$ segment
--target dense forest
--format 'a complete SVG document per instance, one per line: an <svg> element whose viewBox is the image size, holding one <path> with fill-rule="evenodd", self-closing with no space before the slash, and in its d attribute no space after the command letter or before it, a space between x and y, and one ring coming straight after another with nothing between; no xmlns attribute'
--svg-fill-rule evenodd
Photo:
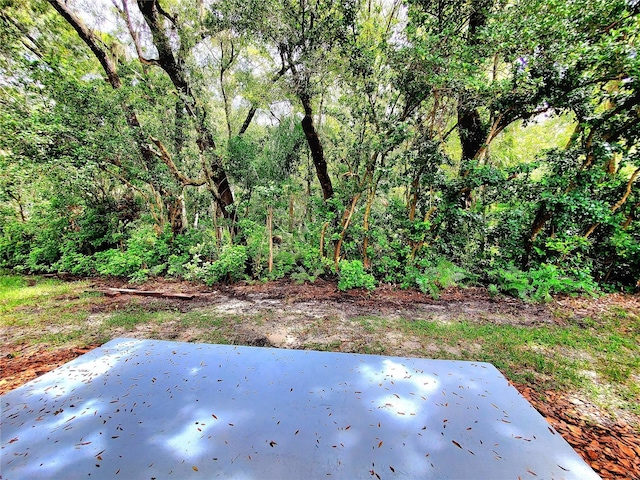
<svg viewBox="0 0 640 480"><path fill-rule="evenodd" d="M640 2L636 0L355 0L0 0L0 267L18 272L122 276L136 282L161 274L209 283L287 278L300 282L336 276L340 288L374 288L380 282L417 288L436 297L441 289L454 284L485 284L492 290L544 301L552 293L632 289L640 279L640 60L639 56Z"/></svg>

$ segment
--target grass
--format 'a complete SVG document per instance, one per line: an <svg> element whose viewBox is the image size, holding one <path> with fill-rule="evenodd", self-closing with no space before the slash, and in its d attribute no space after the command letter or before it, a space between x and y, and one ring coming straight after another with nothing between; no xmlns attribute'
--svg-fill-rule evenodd
<svg viewBox="0 0 640 480"><path fill-rule="evenodd" d="M59 280L39 277L29 277L0 275L0 328L15 329L22 331L21 341L34 344L62 345L68 343L83 344L82 337L87 333L86 322L89 315L89 306L99 298L94 295L87 295L84 291L88 286L88 282L64 282Z"/></svg>
<svg viewBox="0 0 640 480"><path fill-rule="evenodd" d="M131 329L137 325L143 323L161 323L167 312L149 312L138 306L134 306L114 313L105 321L106 326L111 327L121 327L127 329Z"/></svg>
<svg viewBox="0 0 640 480"><path fill-rule="evenodd" d="M77 329L70 331L66 332L52 333L45 333L36 338L33 343L46 344L56 346L64 345L79 339L85 334L85 329Z"/></svg>
<svg viewBox="0 0 640 480"><path fill-rule="evenodd" d="M341 341L333 341L329 343L308 342L310 343L304 343L303 348L308 350L325 351L335 351L339 349L341 345Z"/></svg>
<svg viewBox="0 0 640 480"><path fill-rule="evenodd" d="M375 316L360 316L352 319L355 322L359 322L362 326L365 332L370 333L374 333L377 331L386 329L388 325L388 321L384 318Z"/></svg>
<svg viewBox="0 0 640 480"><path fill-rule="evenodd" d="M39 279L38 277L28 280L22 277L8 276L0 276L0 313L11 312L17 308L29 306L43 306L48 304L53 297L58 297L75 293L78 288L78 284L70 283L64 283L58 280L52 279Z"/></svg>
<svg viewBox="0 0 640 480"><path fill-rule="evenodd" d="M332 313L323 318L301 320L295 325L300 347L331 351L347 351L375 354L408 354L399 347L403 341L411 342L410 354L436 358L491 362L512 381L527 384L541 390L550 389L580 391L588 400L605 408L640 415L640 317L637 313L613 306L599 316L574 321L566 317L561 325L523 326L490 323L465 317L451 318L446 321L401 319L372 315L353 317L345 322ZM242 314L224 313L207 306L184 312L177 311L172 303L151 305L140 299L132 299L123 309L121 304L111 304L111 311L104 309L105 297L90 291L88 282L64 282L50 278L0 275L0 334L10 339L3 354L10 355L12 346L23 343L55 347L86 345L137 332L137 336L215 343L242 343L242 331L267 333L279 320L279 314L273 310ZM354 338L346 338L350 331Z"/></svg>
<svg viewBox="0 0 640 480"><path fill-rule="evenodd" d="M617 407L637 413L640 413L640 389L636 380L640 377L640 318L624 311L618 312L613 311L604 316L599 322L590 322L588 328L554 325L532 327L473 323L464 320L448 323L429 321L404 321L405 331L426 342L455 348L441 348L438 357L490 362L495 365L512 381L530 384L540 389L579 389L598 392L597 398L591 399L605 407L610 403ZM476 345L475 349L463 348L470 344Z"/></svg>

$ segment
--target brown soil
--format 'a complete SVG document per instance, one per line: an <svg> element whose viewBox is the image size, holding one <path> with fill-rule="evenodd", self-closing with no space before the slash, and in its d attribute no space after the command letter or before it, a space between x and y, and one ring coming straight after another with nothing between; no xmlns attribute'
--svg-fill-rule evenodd
<svg viewBox="0 0 640 480"><path fill-rule="evenodd" d="M0 394L3 394L20 386L29 381L70 361L75 358L88 352L99 345L93 345L88 347L78 348L66 348L55 350L51 350L41 347L27 347L23 346L11 353L0 358L0 370L2 378L0 378Z"/></svg>
<svg viewBox="0 0 640 480"><path fill-rule="evenodd" d="M183 312L214 304L243 303L238 308L238 313L260 313L266 310L286 312L292 306L305 308L320 315L337 312L342 319L374 315L396 318L433 319L449 319L469 315L478 320L503 324L534 325L557 322L553 309L545 305L528 304L509 297L492 297L483 288L448 289L443 292L438 300L414 290L402 290L389 285L378 287L374 292L358 289L342 292L337 289L335 282L319 280L312 284L297 284L282 280L263 284L225 286L216 285L213 289L196 284L161 279L146 283L140 290L156 290L174 293L188 293L196 295L189 301L172 298L145 298L145 306L158 304L158 309L174 308ZM97 310L117 309L130 302L131 295L117 295L106 300ZM111 287L137 288L117 280L95 282L96 290L105 290Z"/></svg>
<svg viewBox="0 0 640 480"><path fill-rule="evenodd" d="M361 351L366 344L384 338L384 353L390 355L429 355L430 347L434 353L440 346L421 345L388 332L381 337L370 336L356 320L371 316L391 319L410 318L448 322L463 317L474 321L529 326L568 322L580 325L581 321L614 306L640 312L640 296L610 295L597 299L560 298L547 305L532 305L510 298L493 298L483 289L448 289L437 301L417 291L399 290L389 286L377 288L374 293L358 290L339 292L334 282L319 280L313 284L300 285L285 281L271 282L267 284L205 287L201 285L160 279L140 286L126 284L118 280L95 280L93 290L105 291L111 287L195 294L193 299L142 297L125 294L101 297L92 307L92 316L99 317L136 303L148 311L176 311L185 312L214 307L220 313L248 318L252 315L260 315L260 322L240 321L232 335L232 343L289 348L312 348L317 345L343 351ZM612 421L595 407L567 393L555 391L538 392L526 385L514 385L603 478L623 478L640 479L640 438L637 430L622 421ZM50 348L27 346L16 332L0 332L4 345L0 347L0 395L89 351L97 345L80 348ZM198 332L170 323L159 331L150 332L145 325L122 332L122 336L165 338L183 341L198 341Z"/></svg>

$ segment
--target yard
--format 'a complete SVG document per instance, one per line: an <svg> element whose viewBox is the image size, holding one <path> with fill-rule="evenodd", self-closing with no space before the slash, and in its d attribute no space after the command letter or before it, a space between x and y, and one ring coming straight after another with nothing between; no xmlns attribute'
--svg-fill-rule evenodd
<svg viewBox="0 0 640 480"><path fill-rule="evenodd" d="M185 282L158 280L134 287L119 280L76 280L40 277L0 276L0 393L6 392L114 338L125 337L391 355L492 362L603 478L640 478L640 295L613 294L596 297L558 297L546 304L534 304L507 297L493 296L481 288L448 289L436 300L417 291L381 287L371 293L361 290L339 291L334 282L319 280L312 284L299 284L288 281L208 287ZM135 293L120 292L123 287L143 291Z"/></svg>

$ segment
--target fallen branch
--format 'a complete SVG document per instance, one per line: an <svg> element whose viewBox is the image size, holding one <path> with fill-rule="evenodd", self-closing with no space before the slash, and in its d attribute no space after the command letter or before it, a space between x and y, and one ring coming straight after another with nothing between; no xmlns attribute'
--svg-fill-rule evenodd
<svg viewBox="0 0 640 480"><path fill-rule="evenodd" d="M156 291L146 290L128 289L124 288L108 288L98 290L108 296L117 296L123 294L169 298L191 299L197 296L196 294L169 292Z"/></svg>

